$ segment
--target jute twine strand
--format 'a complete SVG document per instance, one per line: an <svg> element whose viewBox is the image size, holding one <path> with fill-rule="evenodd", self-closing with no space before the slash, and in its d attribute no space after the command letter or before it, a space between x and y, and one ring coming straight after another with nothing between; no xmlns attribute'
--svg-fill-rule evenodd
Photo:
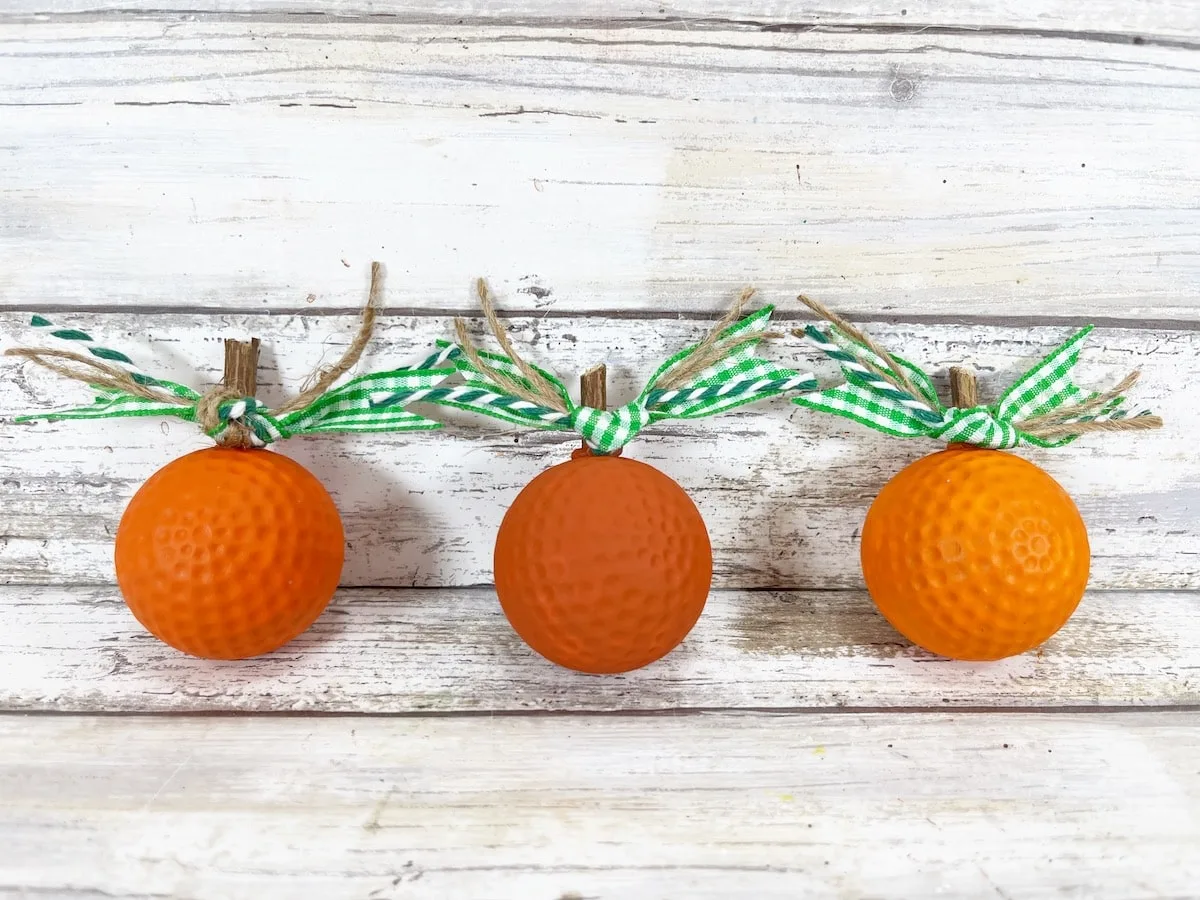
<svg viewBox="0 0 1200 900"><path fill-rule="evenodd" d="M64 378L97 387L120 391L152 401L183 406L195 405L197 423L208 433L221 426L219 406L226 401L242 399L242 394L230 386L219 384L203 394L199 401L190 400L155 382L143 383L129 372L84 354L52 348L18 348L7 349L4 355L26 359ZM363 310L358 330L348 349L335 364L317 369L305 380L310 386L273 411L277 415L303 408L320 396L338 379L356 364L372 336L382 292L383 268L379 262L372 262L369 299ZM229 422L217 441L223 446L250 447L249 429L236 422Z"/></svg>
<svg viewBox="0 0 1200 900"><path fill-rule="evenodd" d="M1160 429L1163 425L1163 419L1155 414L1097 421L1071 421L1100 409L1130 389L1140 377L1140 371L1135 370L1110 389L1081 402L1062 406L1048 413L1013 422L1013 426L1024 433L1040 439L1049 439L1100 432L1125 432ZM904 371L888 351L867 335L817 301L800 294L797 298L818 316L832 325L850 339L861 344L887 363L887 372L860 358L860 362L894 387L916 397L921 396ZM794 330L793 335L804 337L804 331Z"/></svg>
<svg viewBox="0 0 1200 900"><path fill-rule="evenodd" d="M337 380L348 372L358 361L372 337L379 308L382 302L384 270L380 262L372 262L371 279L367 302L362 311L359 327L350 345L340 359L334 365L318 368L302 382L308 386L293 398L273 411L278 415L304 408L326 392Z"/></svg>
<svg viewBox="0 0 1200 900"><path fill-rule="evenodd" d="M860 358L860 362L878 376L893 386L915 397L920 397L919 393L904 369L891 355L888 351L868 335L817 301L803 295L798 295L798 299L819 317L827 321L848 338L864 346L887 364L888 370L884 371L868 360ZM803 337L805 332L793 329L793 335Z"/></svg>
<svg viewBox="0 0 1200 900"><path fill-rule="evenodd" d="M1041 416L1031 417L1015 424L1020 430L1040 438L1048 439L1092 432L1117 432L1159 429L1164 425L1161 416L1152 415L1084 422L1071 422L1072 418L1088 414L1104 406L1130 389L1138 380L1141 373L1135 369L1110 390L1099 393L1090 399L1079 403L1063 407Z"/></svg>
<svg viewBox="0 0 1200 900"><path fill-rule="evenodd" d="M756 289L749 287L743 289L724 316L714 325L692 353L667 373L654 386L659 389L669 390L689 382L697 375L743 345L765 338L775 338L781 335L760 331L750 332L722 340L721 334L740 318L745 306L756 295Z"/></svg>
<svg viewBox="0 0 1200 900"><path fill-rule="evenodd" d="M456 316L454 323L459 346L475 368L508 393L527 401L563 413L568 413L569 409L564 399L547 379L517 353L495 311L493 299L485 280L481 278L476 281L476 290L479 304L492 334L504 353L517 367L528 382L528 386L520 380L490 366L484 361L473 342L464 319Z"/></svg>
<svg viewBox="0 0 1200 900"><path fill-rule="evenodd" d="M489 366L474 345L465 320L457 317L454 322L459 346L475 368L507 392L524 400L564 413L570 412L561 396L537 370L526 362L514 349L495 311L493 298L485 281L479 278L476 287L479 303L490 330L503 351L530 383L528 387L519 380ZM754 288L747 287L689 356L667 373L655 385L656 389L669 390L688 382L705 369L718 362L740 346L765 338L779 338L780 334L760 331L739 335L726 340L720 340L721 334L739 319L745 306L757 292Z"/></svg>

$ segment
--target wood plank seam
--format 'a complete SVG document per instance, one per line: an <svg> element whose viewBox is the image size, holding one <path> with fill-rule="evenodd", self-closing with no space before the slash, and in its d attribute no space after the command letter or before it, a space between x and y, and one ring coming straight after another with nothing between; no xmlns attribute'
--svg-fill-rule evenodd
<svg viewBox="0 0 1200 900"><path fill-rule="evenodd" d="M285 13L249 10L235 13L198 9L169 10L133 6L96 12L56 12L32 16L27 13L0 12L0 24L36 25L52 21L100 22L110 18L125 21L157 20L166 18L200 22L234 22L240 24L350 24L354 23L446 27L523 27L528 29L603 31L627 29L694 32L751 32L793 34L865 34L889 36L953 35L986 40L997 38L1028 38L1200 50L1200 42L1147 32L1112 31L1003 26L965 26L932 24L780 22L710 16L574 17L517 20L476 14L468 15L425 16L386 12L335 14L314 11Z"/></svg>

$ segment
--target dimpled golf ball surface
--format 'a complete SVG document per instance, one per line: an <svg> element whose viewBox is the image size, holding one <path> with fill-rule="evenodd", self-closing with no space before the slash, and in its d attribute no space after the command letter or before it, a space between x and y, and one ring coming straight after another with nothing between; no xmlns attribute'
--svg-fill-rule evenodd
<svg viewBox="0 0 1200 900"><path fill-rule="evenodd" d="M1025 652L1042 643L1060 629L1081 601L1089 575L1090 550L1085 526L1071 498L1046 472L1025 460L1002 451L951 448L923 458L904 469L884 487L868 513L862 535L862 567L869 592L883 615L908 639L934 653L965 660L993 660Z"/></svg>
<svg viewBox="0 0 1200 900"><path fill-rule="evenodd" d="M495 547L494 568L496 587L504 612L517 633L538 653L561 666L596 674L629 671L657 660L679 644L695 624L706 602L712 575L711 547L705 525L694 503L677 483L647 464L617 457L584 455L543 472L518 495L501 523Z"/></svg>
<svg viewBox="0 0 1200 900"><path fill-rule="evenodd" d="M199 657L231 659L255 656L276 649L304 631L323 611L336 589L345 555L341 520L329 493L305 467L273 451L208 448L177 459L153 475L134 496L122 518L116 537L116 572L123 595L134 616L153 634L177 649Z"/></svg>

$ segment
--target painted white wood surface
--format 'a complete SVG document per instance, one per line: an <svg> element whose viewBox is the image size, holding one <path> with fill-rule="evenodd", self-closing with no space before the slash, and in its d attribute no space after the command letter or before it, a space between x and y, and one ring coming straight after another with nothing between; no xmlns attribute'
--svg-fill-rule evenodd
<svg viewBox="0 0 1200 900"><path fill-rule="evenodd" d="M418 288L406 303L463 309L469 277L486 272L527 310L695 310L706 295L751 280L780 291L801 287L848 311L996 317L1062 315L1197 320L1200 177L1194 162L1200 139L1200 56L1183 41L1106 40L1103 23L1187 31L1198 14L1182 2L1125 14L1106 2L1094 41L1058 34L1066 4L1057 4L1046 34L1009 25L1017 5L1001 6L999 30L765 29L719 21L695 28L632 20L591 27L566 21L353 18L286 16L107 15L0 20L0 114L3 118L0 256L23 261L0 271L0 303L9 308L82 304L285 309L353 306L362 264L380 255Z"/></svg>
<svg viewBox="0 0 1200 900"><path fill-rule="evenodd" d="M511 632L491 588L426 590L344 589L310 631L274 654L254 660L227 663L192 659L156 641L132 618L115 588L42 588L23 586L0 589L0 709L41 711L413 713L725 709L900 708L1043 708L1145 706L1200 706L1200 598L1193 592L1092 592L1063 630L1035 652L995 663L958 663L921 652L892 630L863 592L713 592L696 627L681 646L656 664L622 676L589 677L561 669L539 658Z"/></svg>
<svg viewBox="0 0 1200 900"><path fill-rule="evenodd" d="M685 645L653 667L612 679L572 675L536 658L506 626L488 583L493 531L516 490L566 453L570 438L455 425L440 435L296 440L284 448L326 481L347 519L349 586L312 631L274 656L236 664L187 660L141 632L111 585L111 537L124 504L150 472L204 440L182 422L13 426L10 416L88 394L7 364L0 379L0 699L0 897L624 900L894 896L1185 898L1200 884L1200 592L1196 383L1200 270L1200 6L1185 0L1142 2L855 0L842 3L577 3L564 0L6 0L0 21L0 333L11 344L32 309L90 328L166 375L214 379L221 337L258 334L268 342L261 378L268 401L343 347L373 258L391 264L389 311L370 365L403 360L448 331L447 312L470 311L469 280L490 276L519 342L566 377L607 359L615 398L631 397L657 360L697 336L743 282L754 282L795 321L799 289L850 313L931 369L973 361L989 395L1086 319L1102 321L1079 375L1095 385L1142 366L1138 397L1168 418L1162 434L1088 439L1061 453L1031 453L1076 496L1094 540L1093 589L1070 624L1037 653L985 666L933 659L900 640L857 589L856 529L879 486L930 445L898 442L778 404L714 422L661 428L631 450L678 479L698 501L713 534L719 587L810 590L718 590ZM790 341L771 354L828 368Z"/></svg>
<svg viewBox="0 0 1200 900"><path fill-rule="evenodd" d="M721 0L690 0L668 4L618 0L590 6L567 0L270 0L155 0L149 3L130 0L7 0L1 18L107 12L154 17L177 12L194 15L227 14L253 18L271 15L380 18L410 21L482 20L494 22L570 23L578 27L614 27L635 19L644 27L675 27L683 29L826 28L849 28L888 25L898 29L972 29L983 35L1005 30L1060 31L1083 40L1113 39L1125 35L1195 38L1200 29L1200 11L1187 0L1096 0L1085 7L1071 0L961 0L949 7L934 0L912 0L898 5L890 0L843 0L821 4L786 0L748 4Z"/></svg>
<svg viewBox="0 0 1200 900"><path fill-rule="evenodd" d="M172 898L190 900L392 898L396 900L629 900L828 897L1185 898L1200 881L1200 713L1109 715L880 715L454 718L0 718L0 896Z"/></svg>
<svg viewBox="0 0 1200 900"><path fill-rule="evenodd" d="M891 439L839 419L814 414L777 399L739 414L688 424L662 422L629 447L629 454L658 466L685 486L705 516L714 546L716 587L823 588L861 586L856 539L868 506L883 484L910 461L938 448L933 442ZM484 417L460 417L460 424L437 433L393 436L328 436L290 440L280 450L303 462L329 487L342 512L349 541L344 585L439 586L490 583L493 540L501 518L518 491L544 469L568 458L571 435L514 430ZM1134 397L1166 417L1163 432L1087 437L1066 450L1028 453L1064 485L1081 509L1093 542L1093 588L1200 588L1200 525L1195 514L1200 462L1187 436L1200 434L1200 412L1191 395L1200 377L1200 332L1105 328L1094 333L1077 373L1083 385L1108 385L1139 366L1145 372ZM133 422L71 422L0 427L0 507L6 516L0 542L0 582L111 583L113 534L129 497L153 472L183 452L210 444L193 425L177 421L144 420ZM130 352L147 371L202 386L219 378L220 337L257 335L265 340L260 396L269 403L296 389L313 366L336 358L354 329L350 317L298 317L75 314L57 321L85 325L99 342ZM595 362L608 361L613 405L632 399L661 360L702 336L708 322L670 319L620 320L559 317L510 321L514 341L569 382ZM878 338L942 376L951 364L971 363L980 370L984 399L993 399L1024 370L1073 331L1067 326L1024 328L963 325L867 325ZM90 403L90 392L32 366L7 361L0 387L0 413L48 410L68 399ZM448 317L386 318L364 368L373 369L408 361L453 332ZM834 382L838 371L803 340L789 337L762 352ZM46 340L16 314L3 314L0 325L9 340ZM406 295L405 282L393 277L390 298ZM710 294L705 303L715 314L727 298ZM781 298L784 315L795 315L796 300Z"/></svg>

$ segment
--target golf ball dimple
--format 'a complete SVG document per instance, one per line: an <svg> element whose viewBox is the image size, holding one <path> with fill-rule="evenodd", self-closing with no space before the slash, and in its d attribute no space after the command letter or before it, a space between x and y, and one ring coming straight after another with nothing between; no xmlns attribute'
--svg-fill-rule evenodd
<svg viewBox="0 0 1200 900"><path fill-rule="evenodd" d="M952 448L923 458L904 469L883 488L868 513L862 534L862 568L869 592L881 612L899 632L929 651L958 659L990 660L1022 653L1044 642L1064 625L1084 595L1090 567L1090 550L1086 529L1074 502L1050 475L1028 461L1003 451Z"/></svg>
<svg viewBox="0 0 1200 900"><path fill-rule="evenodd" d="M651 466L625 458L584 456L543 471L517 496L500 526L494 556L496 590L505 613L516 632L537 652L559 665L591 673L624 672L649 664L677 646L694 626L706 602L712 575L711 545L698 508L678 484Z"/></svg>
<svg viewBox="0 0 1200 900"><path fill-rule="evenodd" d="M254 656L274 650L306 630L325 608L338 585L344 558L344 538L340 517L329 493L306 468L286 457L270 451L210 448L183 456L159 470L135 494L122 518L116 537L115 558L118 582L128 607L141 624L170 646L196 656L228 659Z"/></svg>

